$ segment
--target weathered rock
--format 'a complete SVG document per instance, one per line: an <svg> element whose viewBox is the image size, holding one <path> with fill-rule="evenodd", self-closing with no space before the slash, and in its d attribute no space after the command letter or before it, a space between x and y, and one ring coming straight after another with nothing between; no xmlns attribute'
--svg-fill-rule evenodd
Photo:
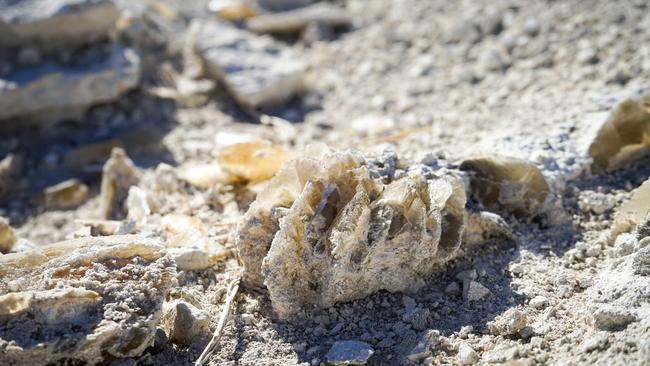
<svg viewBox="0 0 650 366"><path fill-rule="evenodd" d="M605 332L599 332L592 335L583 340L581 347L582 352L592 352L592 351L605 348L609 344L608 334Z"/></svg>
<svg viewBox="0 0 650 366"><path fill-rule="evenodd" d="M5 218L0 216L0 253L7 253L11 250L15 243L16 243L17 239L13 230L9 224L8 220Z"/></svg>
<svg viewBox="0 0 650 366"><path fill-rule="evenodd" d="M650 247L642 247L637 242L632 253L624 256L614 265L599 274L594 284L589 290L589 294L595 304L591 311L593 323L598 329L616 331L626 328L632 322L641 321L645 327L649 326L650 312L650 303L646 302L647 295L650 291L650 282L644 272L638 269L645 268L650 274L650 261L644 262L638 258L646 256L650 253Z"/></svg>
<svg viewBox="0 0 650 366"><path fill-rule="evenodd" d="M464 160L459 169L471 172L470 177L470 183L472 192L485 207L497 210L506 210L520 217L531 217L541 212L549 192L549 187L544 177L536 166L524 160L503 157L482 156Z"/></svg>
<svg viewBox="0 0 650 366"><path fill-rule="evenodd" d="M637 320L639 320L633 314L625 309L609 307L607 306L600 306L592 315L593 322L595 327L602 330L616 331L624 329L629 324Z"/></svg>
<svg viewBox="0 0 650 366"><path fill-rule="evenodd" d="M216 13L216 14L225 19L232 21L238 21L259 15L261 11L254 2L243 0L211 0L208 5L209 10Z"/></svg>
<svg viewBox="0 0 650 366"><path fill-rule="evenodd" d="M444 292L448 295L453 296L461 294L461 289L458 283L454 281L454 282L449 283L445 288Z"/></svg>
<svg viewBox="0 0 650 366"><path fill-rule="evenodd" d="M201 340L210 334L209 324L210 318L207 312L197 308L188 302L180 300L175 300L168 303L164 304L161 322L162 327L165 331L169 340L180 345L187 346Z"/></svg>
<svg viewBox="0 0 650 366"><path fill-rule="evenodd" d="M589 147L589 155L593 160L593 165L596 170L621 168L637 157L650 151L650 111L648 107L650 103L650 94L646 96L640 100L634 99L629 99L622 102L617 106L608 119L600 128L597 135Z"/></svg>
<svg viewBox="0 0 650 366"><path fill-rule="evenodd" d="M403 315L402 320L407 323L410 323L415 330L422 330L426 329L429 325L431 321L431 314L429 310L425 308L417 308L408 311Z"/></svg>
<svg viewBox="0 0 650 366"><path fill-rule="evenodd" d="M610 244L616 241L620 241L619 237L625 235L636 226L644 223L647 216L650 212L650 178L640 186L633 190L630 199L622 204L616 211L614 217L614 222L605 241ZM619 249L626 250L620 245L615 246ZM624 244L622 240L620 244Z"/></svg>
<svg viewBox="0 0 650 366"><path fill-rule="evenodd" d="M170 248L167 250L176 263L178 269L187 271L198 270L202 270L208 268L210 265L209 254L202 249L190 247L178 247L174 248Z"/></svg>
<svg viewBox="0 0 650 366"><path fill-rule="evenodd" d="M514 359L519 353L519 348L517 344L501 343L488 352L484 353L483 360L490 364L502 364L506 362Z"/></svg>
<svg viewBox="0 0 650 366"><path fill-rule="evenodd" d="M536 309L541 309L545 308L548 304L548 300L546 297L542 296L535 296L535 297L531 299L529 303L531 307L535 308Z"/></svg>
<svg viewBox="0 0 650 366"><path fill-rule="evenodd" d="M72 46L90 42L106 37L119 16L120 12L116 5L110 0L24 0L20 1L2 0L0 4L0 46L22 46L26 44L35 44L45 48L51 48L65 46Z"/></svg>
<svg viewBox="0 0 650 366"><path fill-rule="evenodd" d="M227 182L252 183L258 183L270 179L291 156L284 149L279 146L274 145L267 141L254 141L249 142L234 144L219 150L217 158L220 166L227 175L228 173Z"/></svg>
<svg viewBox="0 0 650 366"><path fill-rule="evenodd" d="M101 196L102 214L105 219L121 219L125 218L127 213L124 206L126 200L131 186L137 185L139 181L139 173L122 148L114 148L111 153L111 157L105 164L102 170Z"/></svg>
<svg viewBox="0 0 650 366"><path fill-rule="evenodd" d="M635 189L632 193L632 195L629 200L622 205L616 212L616 220L622 220L629 221L630 223L635 225L643 222L650 211L650 179L648 179L640 186Z"/></svg>
<svg viewBox="0 0 650 366"><path fill-rule="evenodd" d="M67 241L24 252L0 256L0 301L0 364L15 365L52 364L60 362L73 362L97 364L112 358L137 356L153 343L155 328L161 314L162 302L175 277L174 263L165 255L163 247L151 240L136 236L114 236L99 238L91 237Z"/></svg>
<svg viewBox="0 0 650 366"><path fill-rule="evenodd" d="M356 152L338 152L314 147L300 158L287 163L259 194L237 229L236 242L245 270L245 282L251 286L267 286L275 310L283 317L296 312L305 305L330 306L337 302L361 298L382 289L395 292L417 289L438 264L451 258L459 247L463 229L465 194L462 184L458 178L450 174L418 170L405 174L400 179L392 179L391 172L380 173L387 165L379 167Z"/></svg>
<svg viewBox="0 0 650 366"><path fill-rule="evenodd" d="M16 189L16 178L20 173L21 168L22 164L22 159L14 154L9 154L0 161L0 198L4 197L10 192Z"/></svg>
<svg viewBox="0 0 650 366"><path fill-rule="evenodd" d="M118 147L122 148L124 147L122 143L119 139L110 139L83 145L69 150L63 156L62 162L65 167L69 169L85 172L101 172L101 169L105 163L110 157L112 149Z"/></svg>
<svg viewBox="0 0 650 366"><path fill-rule="evenodd" d="M478 212L467 212L465 216L465 230L463 234L463 243L468 246L484 243L489 240L494 239L504 239L508 241L514 241L516 240L515 236L507 222L500 215L485 211Z"/></svg>
<svg viewBox="0 0 650 366"><path fill-rule="evenodd" d="M650 276L650 246L646 246L650 243L646 237L646 243L639 243L639 245L645 245L635 253L633 258L632 267L635 275L646 276Z"/></svg>
<svg viewBox="0 0 650 366"><path fill-rule="evenodd" d="M478 301L482 299L490 294L490 290L488 289L480 283L472 280L464 280L463 283L463 299L470 301Z"/></svg>
<svg viewBox="0 0 650 366"><path fill-rule="evenodd" d="M56 209L67 209L77 207L87 200L89 190L87 185L76 179L70 179L49 187L44 190L44 203L47 208Z"/></svg>
<svg viewBox="0 0 650 366"><path fill-rule="evenodd" d="M297 33L302 31L311 23L316 23L323 26L334 28L340 28L349 27L352 22L351 17L342 9L331 4L323 3L284 12L263 14L251 18L246 21L246 25L249 30L258 33L267 33L278 34Z"/></svg>
<svg viewBox="0 0 650 366"><path fill-rule="evenodd" d="M472 365L478 362L479 357L476 351L470 346L464 343L460 345L458 352L458 362L463 365Z"/></svg>
<svg viewBox="0 0 650 366"><path fill-rule="evenodd" d="M151 215L151 210L149 206L146 192L140 188L136 186L131 186L128 191L128 194L125 202L127 214L127 218L136 222L137 223L146 223L147 216Z"/></svg>
<svg viewBox="0 0 650 366"><path fill-rule="evenodd" d="M18 117L49 121L48 113L56 116L77 112L91 105L113 100L126 91L136 86L139 80L139 58L133 51L117 46L107 59L92 65L73 67L63 67L52 64L44 64L28 69L19 70L14 73L0 79L0 120Z"/></svg>
<svg viewBox="0 0 650 366"><path fill-rule="evenodd" d="M255 0L259 5L265 9L272 11L284 11L288 10L307 6L317 1L318 0Z"/></svg>
<svg viewBox="0 0 650 366"><path fill-rule="evenodd" d="M179 178L198 188L205 189L213 187L219 183L225 183L229 182L229 175L225 173L220 165L216 163L212 163L208 164L190 164L180 167Z"/></svg>
<svg viewBox="0 0 650 366"><path fill-rule="evenodd" d="M367 343L359 341L337 341L332 346L326 355L326 358L329 364L337 366L340 365L365 365L373 354L374 350Z"/></svg>
<svg viewBox="0 0 650 366"><path fill-rule="evenodd" d="M496 318L492 321L488 323L488 327L491 333L495 335L512 335L516 334L526 326L528 321L527 316L521 311L515 308L511 308Z"/></svg>
<svg viewBox="0 0 650 366"><path fill-rule="evenodd" d="M285 101L303 90L303 79L304 65L292 56L290 51L268 37L255 37L245 32L229 26L215 22L208 22L193 21L190 32L193 38L195 51L202 60L206 74L222 82L236 100L242 105L254 107L277 104Z"/></svg>
<svg viewBox="0 0 650 366"><path fill-rule="evenodd" d="M638 224L636 228L636 238L640 241L644 239L645 238L650 237L650 207L646 215L645 219Z"/></svg>
<svg viewBox="0 0 650 366"><path fill-rule="evenodd" d="M429 330L423 334L417 342L415 346L409 351L406 357L408 360L415 363L424 359L430 356L433 352L440 342L440 333L435 330Z"/></svg>

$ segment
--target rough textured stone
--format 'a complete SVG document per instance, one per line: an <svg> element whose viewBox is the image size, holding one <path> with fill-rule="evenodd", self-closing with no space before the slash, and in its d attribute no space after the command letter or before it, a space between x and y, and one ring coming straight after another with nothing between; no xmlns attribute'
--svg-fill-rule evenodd
<svg viewBox="0 0 650 366"><path fill-rule="evenodd" d="M206 73L222 82L240 104L254 107L281 103L303 90L303 79L304 65L292 56L290 51L270 38L264 37L255 37L228 25L215 22L208 22L193 21L190 32L193 38L196 52L202 60Z"/></svg>
<svg viewBox="0 0 650 366"><path fill-rule="evenodd" d="M0 256L0 301L0 361L2 365L53 364L64 361L95 364L114 357L130 357L139 355L153 342L156 325L161 314L162 302L175 277L174 263L165 254L163 247L154 241L136 236L114 236L101 238L89 237L67 241L24 252Z"/></svg>
<svg viewBox="0 0 650 366"><path fill-rule="evenodd" d="M139 58L133 51L120 47L115 47L109 58L95 64L76 67L63 67L52 64L44 64L28 69L19 70L4 78L0 78L0 120L16 117L38 117L38 119L47 119L45 113L59 113L74 112L94 104L113 100L126 91L136 86L139 80Z"/></svg>
<svg viewBox="0 0 650 366"><path fill-rule="evenodd" d="M210 267L209 254L201 249L195 248L181 247L179 248L171 248L167 250L176 263L179 270L202 270Z"/></svg>
<svg viewBox="0 0 650 366"><path fill-rule="evenodd" d="M429 330L423 334L417 342L415 346L409 351L407 355L407 359L412 362L417 362L426 358L430 356L438 345L440 341L440 332L433 330Z"/></svg>
<svg viewBox="0 0 650 366"><path fill-rule="evenodd" d="M465 365L472 365L478 362L479 357L476 351L470 346L464 343L460 345L458 352L458 360L460 364Z"/></svg>
<svg viewBox="0 0 650 366"><path fill-rule="evenodd" d="M463 282L463 299L470 301L478 301L482 299L490 294L490 290L488 289L480 283L472 280L467 280Z"/></svg>
<svg viewBox="0 0 650 366"><path fill-rule="evenodd" d="M246 25L249 30L258 33L288 33L299 32L303 30L311 23L316 23L330 27L347 27L351 25L352 21L350 16L342 9L336 6L326 3L323 3L285 12L264 14L250 18L246 21Z"/></svg>
<svg viewBox="0 0 650 366"><path fill-rule="evenodd" d="M13 230L10 226L8 220L5 218L0 216L0 253L6 253L10 251L14 245L16 243L17 239Z"/></svg>
<svg viewBox="0 0 650 366"><path fill-rule="evenodd" d="M16 188L17 182L17 178L20 173L22 165L22 160L19 156L10 153L5 156L0 162L0 199L5 197Z"/></svg>
<svg viewBox="0 0 650 366"><path fill-rule="evenodd" d="M590 296L594 302L594 307L591 311L591 318L595 327L602 330L617 331L624 329L633 322L640 321L645 327L649 326L650 312L650 305L645 299L650 290L650 281L647 280L647 276L650 271L649 246L644 247L637 241L630 249L618 254L623 255L616 264L600 273L595 282L589 291ZM634 235L627 235L628 239L633 239Z"/></svg>
<svg viewBox="0 0 650 366"><path fill-rule="evenodd" d="M95 40L107 36L108 31L112 28L120 13L119 10L111 0L23 0L19 1L1 0L0 8L0 46L14 46L35 43L42 47L54 47L75 45Z"/></svg>
<svg viewBox="0 0 650 366"><path fill-rule="evenodd" d="M589 155L593 160L593 166L597 169L615 169L624 166L641 154L647 154L650 150L650 143L648 139L650 132L650 114L645 105L650 99L650 95L646 95L643 99L628 99L619 104L608 119L601 127L589 148Z"/></svg>
<svg viewBox="0 0 650 366"><path fill-rule="evenodd" d="M142 189L136 186L131 186L128 191L128 194L125 202L127 214L127 218L136 222L137 223L146 223L147 217L151 214L151 210L149 206L148 201L147 193Z"/></svg>
<svg viewBox="0 0 650 366"><path fill-rule="evenodd" d="M332 365L365 365L374 352L374 350L365 342L350 340L352 341L341 341L335 342L326 355L327 361Z"/></svg>
<svg viewBox="0 0 650 366"><path fill-rule="evenodd" d="M238 228L236 239L240 257L246 268L245 280L250 284L259 286L263 280L275 309L282 317L294 313L307 304L326 307L338 302L361 298L383 289L393 292L412 290L421 286L437 264L450 259L459 247L463 229L465 194L459 179L450 174L416 171L393 180L390 172L380 173L378 166L387 167L384 163L377 165L355 152L341 152L315 149L286 164L258 196Z"/></svg>
<svg viewBox="0 0 650 366"><path fill-rule="evenodd" d="M541 309L545 308L548 304L548 300L546 297L542 296L537 296L530 300L530 306L531 306L536 309Z"/></svg>
<svg viewBox="0 0 650 366"><path fill-rule="evenodd" d="M491 333L495 335L514 335L524 328L527 324L528 320L526 315L521 311L515 308L511 308L498 317L493 321L488 323L488 327Z"/></svg>
<svg viewBox="0 0 650 366"><path fill-rule="evenodd" d="M47 208L60 209L64 209L73 208L83 203L88 197L89 189L87 185L76 179L70 179L49 187L44 190L44 203Z"/></svg>
<svg viewBox="0 0 650 366"><path fill-rule="evenodd" d="M633 190L631 198L618 209L616 213L616 221L626 221L632 224L638 224L642 223L650 211L650 179L648 179L640 186Z"/></svg>
<svg viewBox="0 0 650 366"><path fill-rule="evenodd" d="M111 157L105 164L102 170L101 195L102 214L105 219L124 219L127 213L124 206L129 192L130 187L136 185L139 181L139 173L122 148L114 148L111 153Z"/></svg>
<svg viewBox="0 0 650 366"><path fill-rule="evenodd" d="M162 326L166 333L170 341L184 346L191 345L195 342L204 338L210 334L209 323L210 319L208 313L198 308L187 302L180 300L175 300L164 305L163 309Z"/></svg>
<svg viewBox="0 0 650 366"><path fill-rule="evenodd" d="M544 177L536 166L526 161L514 158L487 156L482 156L463 160L460 169L470 172L470 183L472 192L485 207L492 209L509 211L520 217L529 217L538 214L543 208L549 192L549 187Z"/></svg>

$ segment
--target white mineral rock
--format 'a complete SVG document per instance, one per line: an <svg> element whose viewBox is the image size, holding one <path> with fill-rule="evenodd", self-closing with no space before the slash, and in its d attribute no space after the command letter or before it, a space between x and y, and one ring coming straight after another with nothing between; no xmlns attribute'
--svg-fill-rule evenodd
<svg viewBox="0 0 650 366"><path fill-rule="evenodd" d="M206 71L210 76L219 80L225 85L236 100L243 105L256 107L284 102L303 90L303 79L304 65L291 55L290 51L269 37L257 37L229 25L216 22L206 22L194 21L191 25L191 33L195 44L195 51L202 60Z"/></svg>
<svg viewBox="0 0 650 366"><path fill-rule="evenodd" d="M354 152L340 152L314 147L302 157L287 163L260 193L240 224L236 236L240 257L246 269L244 281L253 286L266 285L275 310L282 316L293 314L306 305L330 306L337 302L361 298L383 289L393 292L417 289L438 264L451 258L460 245L464 219L465 192L461 180L450 174L415 171L393 180L394 171L382 170L391 164L373 162Z"/></svg>

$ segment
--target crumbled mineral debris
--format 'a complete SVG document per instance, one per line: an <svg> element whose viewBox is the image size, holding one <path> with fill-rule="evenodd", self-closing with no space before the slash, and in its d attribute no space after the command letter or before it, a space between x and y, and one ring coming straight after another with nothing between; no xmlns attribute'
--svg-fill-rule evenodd
<svg viewBox="0 0 650 366"><path fill-rule="evenodd" d="M175 268L172 261L157 242L139 236L113 236L98 238L82 238L50 245L34 250L0 256L0 345L0 364L29 365L41 363L80 362L95 364L117 357L131 357L139 355L153 342L165 295L174 282Z"/></svg>
<svg viewBox="0 0 650 366"><path fill-rule="evenodd" d="M312 157L308 154L287 164L259 195L238 230L237 241L240 257L245 264L249 283L258 284L262 281L269 292L275 311L284 316L297 312L305 305L330 306L338 302L361 298L381 290L395 292L415 289L422 285L424 277L431 273L436 265L451 258L460 245L464 219L465 192L460 180L451 174L428 172L416 172L393 179L380 175L375 179L371 178L376 169L371 162L355 152L340 152L324 149Z"/></svg>

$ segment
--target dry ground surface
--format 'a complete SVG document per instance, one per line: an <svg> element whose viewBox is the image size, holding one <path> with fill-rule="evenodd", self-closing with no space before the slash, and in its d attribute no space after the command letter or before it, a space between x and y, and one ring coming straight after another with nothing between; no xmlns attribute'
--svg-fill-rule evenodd
<svg viewBox="0 0 650 366"><path fill-rule="evenodd" d="M183 16L166 29L165 47L142 46L144 76L139 86L116 101L94 107L79 120L49 124L47 128L20 128L0 132L2 150L23 156L23 173L13 183L21 189L4 200L0 213L8 218L18 237L39 246L63 240L82 227L78 220L101 219L100 172L79 172L64 165L64 156L76 147L113 138L123 139L128 153L142 174L140 189L154 191L159 163L167 163L177 172L189 164L213 163L217 152L232 139L266 139L295 155L316 141L340 149L353 148L372 155L392 148L402 159L415 162L443 161L453 166L466 157L480 153L496 153L529 160L538 166L553 188L553 213L521 218L500 212L514 232L515 240L494 239L473 247L463 247L457 258L441 265L418 291L411 293L380 293L325 309L307 308L291 319L278 319L265 292L242 287L233 307L233 314L209 365L327 365L327 353L335 342L345 340L365 341L375 351L367 365L445 364L574 365L642 365L650 363L650 281L648 275L632 277L618 244L604 240L612 228L615 212L650 175L650 160L642 157L620 169L601 173L586 171L585 137L604 122L619 101L650 91L650 6L644 1L484 1L351 0L334 2L351 15L353 27L326 40L280 39L306 65L304 93L286 102L262 109L241 108L219 83L206 91L171 97L160 90L178 90L173 80L191 75L195 82L208 79L192 74L193 61L183 56L183 33L190 18L216 19L201 1L164 3ZM164 301L181 299L208 313L212 330L221 311L228 285L238 270L232 233L256 195L256 187L222 183L206 188L179 181L172 192L161 196L152 215L180 214L200 219L208 246L232 254L202 270L180 270ZM159 328L151 346L135 357L103 360L110 365L190 365L197 359L211 334L197 335L190 346L176 344ZM62 210L44 207L39 191L66 178L79 178L90 186L90 197L77 208ZM489 290L473 302L461 294L467 277ZM152 225L131 230L142 235L165 237ZM268 114L291 123L266 123Z"/></svg>

